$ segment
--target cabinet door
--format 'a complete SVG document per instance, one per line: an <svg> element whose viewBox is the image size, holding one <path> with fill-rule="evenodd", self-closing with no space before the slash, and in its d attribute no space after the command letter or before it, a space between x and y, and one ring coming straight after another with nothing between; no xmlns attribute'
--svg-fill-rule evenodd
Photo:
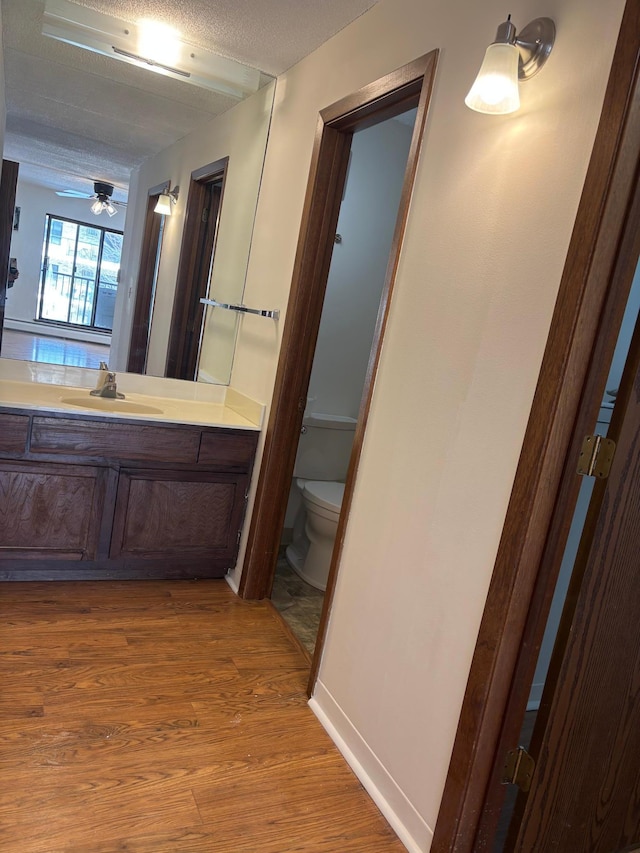
<svg viewBox="0 0 640 853"><path fill-rule="evenodd" d="M95 556L104 499L104 486L101 470L92 466L66 466L44 463L2 461L0 473L0 559L57 559L72 560L91 559Z"/></svg>
<svg viewBox="0 0 640 853"><path fill-rule="evenodd" d="M23 454L25 451L29 425L29 417L24 415L0 414L0 452L7 453Z"/></svg>
<svg viewBox="0 0 640 853"><path fill-rule="evenodd" d="M161 559L193 565L200 563L211 568L217 566L222 574L223 570L232 566L236 556L245 503L245 494L248 478L244 475L209 472L173 471L142 469L122 469L119 479L110 556L114 558Z"/></svg>

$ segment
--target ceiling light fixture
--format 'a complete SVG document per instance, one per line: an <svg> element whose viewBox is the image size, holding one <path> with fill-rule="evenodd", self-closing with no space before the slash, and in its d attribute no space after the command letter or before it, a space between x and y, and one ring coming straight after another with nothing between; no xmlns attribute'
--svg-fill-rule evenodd
<svg viewBox="0 0 640 853"><path fill-rule="evenodd" d="M66 0L46 0L42 28L43 35L177 79L240 100L259 89L261 74L259 70L219 55L183 40L177 31L153 21L127 22Z"/></svg>
<svg viewBox="0 0 640 853"><path fill-rule="evenodd" d="M176 204L179 196L179 186L177 186L172 190L170 192L168 184L164 191L159 195L157 203L154 209L154 212L168 216L172 215L172 206Z"/></svg>
<svg viewBox="0 0 640 853"><path fill-rule="evenodd" d="M507 20L498 27L495 41L487 48L484 60L474 83L465 100L465 104L472 110L488 114L506 114L516 111L520 105L518 81L530 79L542 68L552 49L555 38L555 25L551 18L537 18L525 27L518 36L509 14Z"/></svg>
<svg viewBox="0 0 640 853"><path fill-rule="evenodd" d="M96 194L96 198L90 208L92 213L99 216L103 210L111 217L118 213L117 208L112 204L111 197L114 189L113 185L102 182L94 182L94 190Z"/></svg>

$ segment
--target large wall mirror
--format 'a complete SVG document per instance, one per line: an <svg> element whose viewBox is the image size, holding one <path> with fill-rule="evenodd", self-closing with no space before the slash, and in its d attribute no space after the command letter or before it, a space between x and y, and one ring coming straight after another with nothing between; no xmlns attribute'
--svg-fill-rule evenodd
<svg viewBox="0 0 640 853"><path fill-rule="evenodd" d="M225 304L241 304L275 92L274 79L255 94L142 165L131 184L123 256L121 283L117 300L110 358L117 369L131 368L129 345L134 324L140 263L145 253L145 218L151 192L159 186L179 187L177 202L172 205L172 215L165 218L156 268L143 371L147 374L223 384L229 383L239 315L233 311L199 305L200 296ZM190 298L190 286L198 276L202 288L193 298L198 310L190 317L183 301ZM180 359L175 352L191 352L192 357ZM176 347L176 333L182 346Z"/></svg>
<svg viewBox="0 0 640 853"><path fill-rule="evenodd" d="M140 267L144 252L145 224L151 215L159 220L157 251L154 260L154 280L147 327L147 350L141 367L130 368L137 372L225 384L229 382L239 314L221 309L203 308L201 321L195 331L197 355L192 375L175 373L168 365L170 341L180 297L176 290L181 265L188 262L184 255L185 228L192 227L185 218L195 181L202 181L207 165L225 162L224 174L217 182L220 203L213 213L213 240L205 263L206 295L224 303L241 304L276 83L265 75L260 90L149 159L132 172L128 196L115 191L113 197L119 215L95 217L90 210L91 200L60 195L50 188L19 179L11 257L16 259L19 275L7 292L2 357L94 367L104 359L116 370L127 371ZM149 212L151 191L180 188L170 216Z"/></svg>

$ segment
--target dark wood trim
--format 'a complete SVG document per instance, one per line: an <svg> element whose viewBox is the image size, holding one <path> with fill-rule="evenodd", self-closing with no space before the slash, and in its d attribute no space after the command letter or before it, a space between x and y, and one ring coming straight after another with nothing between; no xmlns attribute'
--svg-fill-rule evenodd
<svg viewBox="0 0 640 853"><path fill-rule="evenodd" d="M363 399L364 403L355 440L356 445L345 490L341 527L343 537L349 509L354 480L386 316L387 307L395 274L424 124L438 53L434 51L325 109L319 119L313 151L275 388L248 542L240 593L244 598L262 598L270 593L273 580L310 375L318 332L353 131L374 123L376 114L382 120L405 110L415 103L420 109L413 136L396 229ZM336 556L329 583L324 619L330 605L338 558ZM315 648L318 659L324 629Z"/></svg>
<svg viewBox="0 0 640 853"><path fill-rule="evenodd" d="M540 620L542 603L534 598L545 550L556 516L557 536L565 535L575 497L575 485L562 492L563 474L568 461L581 402L590 386L589 366L615 268L637 174L640 145L640 100L638 96L637 70L640 47L640 0L628 0L598 129L566 261L550 331L471 668L432 848L435 853L470 853L477 849L477 833L493 769L500 758L501 732L515 724L504 715L515 711L509 703L515 685L516 665L524 654L537 655L536 647L526 647L529 614Z"/></svg>
<svg viewBox="0 0 640 853"><path fill-rule="evenodd" d="M156 275L162 220L161 216L155 214L155 207L159 194L169 185L168 181L160 185L149 189L145 219L140 263L136 288L135 305L130 338L127 372L144 373L146 365L153 306L153 294Z"/></svg>
<svg viewBox="0 0 640 853"><path fill-rule="evenodd" d="M3 331L10 252L15 206L15 201L19 167L18 162L3 160L0 181L0 345Z"/></svg>
<svg viewBox="0 0 640 853"><path fill-rule="evenodd" d="M319 652L314 655L308 685L308 695L312 693L317 677L331 609L333 603L337 578L353 497L356 473L359 465L373 394L388 317L409 210L410 203L433 84L438 55L436 51L427 55L429 61L426 67L423 63L416 71L423 71L419 80L410 82L404 89L414 89L411 102L405 97L392 104L380 103L383 113L402 104L401 112L412 106L417 98L417 113L408 157L388 264L364 386L362 398L346 482L345 492L323 605L315 649Z"/></svg>
<svg viewBox="0 0 640 853"><path fill-rule="evenodd" d="M270 595L293 470L298 438L306 402L306 395L317 337L333 243L349 157L351 135L326 128L320 118L317 129L297 251L271 411L265 439L265 446L252 516L244 567L238 591L243 598L260 599Z"/></svg>
<svg viewBox="0 0 640 853"><path fill-rule="evenodd" d="M229 158L225 157L192 172L190 181L171 322L165 376L184 379L194 379L198 354L199 336L204 310L198 299L207 295L207 287L217 236L219 218L223 200ZM205 209L209 212L207 218L202 217ZM211 196L215 188L217 194Z"/></svg>
<svg viewBox="0 0 640 853"><path fill-rule="evenodd" d="M496 752L496 757L488 787L475 846L491 848L504 798L505 788L500 782L502 762L498 759L517 744L537 661L537 655L542 642L581 482L576 473L576 463L584 436L592 433L604 394L607 378L640 252L640 185L636 179L634 196L624 236L617 254L617 261L603 310L571 442L567 456L560 487L534 589ZM579 591L581 579L574 569L552 659L545 682L544 697L536 716L535 731L543 730L547 723L550 699L555 689L564 646L562 639L571 623L572 610L569 603ZM595 481L588 517L584 525L580 545L581 550L589 550L594 532L597 505L596 496L604 494L607 481ZM619 413L625 410L621 387L607 435L617 441ZM538 754L533 739L528 750L535 758Z"/></svg>

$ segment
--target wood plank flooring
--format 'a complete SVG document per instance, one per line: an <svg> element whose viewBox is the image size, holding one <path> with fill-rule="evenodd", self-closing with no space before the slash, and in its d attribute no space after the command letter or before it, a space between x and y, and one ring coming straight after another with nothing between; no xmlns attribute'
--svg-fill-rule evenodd
<svg viewBox="0 0 640 853"><path fill-rule="evenodd" d="M3 332L1 346L1 355L5 358L34 361L62 365L97 369L101 361L109 361L110 343L102 344L80 341L68 338L46 335L46 325L42 334L38 334L5 328Z"/></svg>
<svg viewBox="0 0 640 853"><path fill-rule="evenodd" d="M306 704L307 660L269 602L242 602L223 581L149 582L0 584L0 849L5 853L292 853L400 853L405 849L360 785Z"/></svg>

